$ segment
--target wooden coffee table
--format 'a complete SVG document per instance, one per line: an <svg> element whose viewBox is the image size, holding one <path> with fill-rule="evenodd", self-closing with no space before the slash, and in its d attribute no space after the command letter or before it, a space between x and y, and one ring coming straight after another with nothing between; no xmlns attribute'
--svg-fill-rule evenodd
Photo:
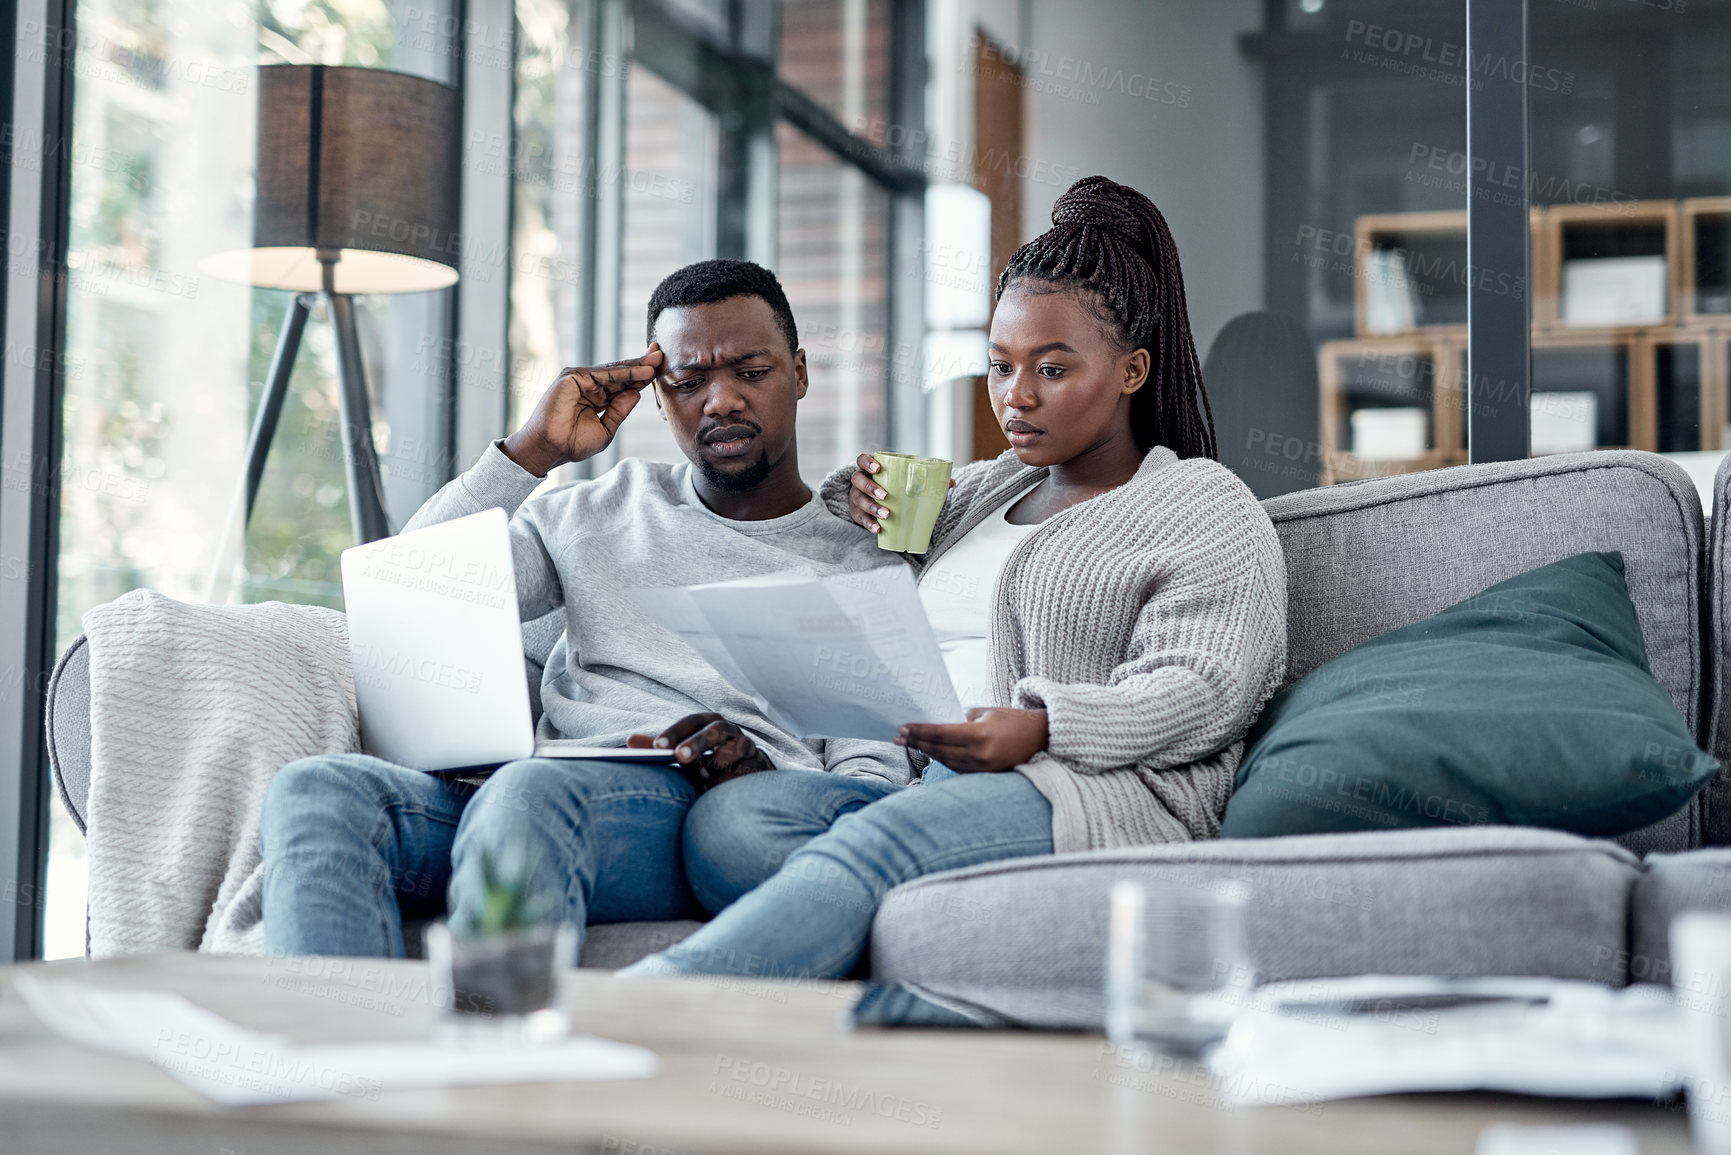
<svg viewBox="0 0 1731 1155"><path fill-rule="evenodd" d="M396 1092L371 1098L236 1109L219 1109L146 1063L80 1050L47 1032L12 992L10 968L0 971L0 1149L8 1153L117 1151L132 1154L274 1155L287 1152L592 1152L619 1155L848 1152L1110 1152L1230 1152L1241 1155L1470 1153L1487 1123L1555 1124L1612 1121L1635 1129L1644 1155L1688 1152L1686 1118L1680 1109L1636 1103L1577 1103L1482 1095L1384 1097L1281 1108L1222 1110L1206 1075L1194 1069L1157 1070L1118 1057L1100 1037L1059 1034L842 1030L837 1023L856 990L848 984L787 985L760 981L618 980L604 973L582 972L575 987L577 1029L651 1048L664 1065L656 1079ZM424 1037L430 1022L423 963L334 959L244 959L165 953L116 961L38 964L30 970L108 984L173 990L245 1026L311 1041Z"/></svg>

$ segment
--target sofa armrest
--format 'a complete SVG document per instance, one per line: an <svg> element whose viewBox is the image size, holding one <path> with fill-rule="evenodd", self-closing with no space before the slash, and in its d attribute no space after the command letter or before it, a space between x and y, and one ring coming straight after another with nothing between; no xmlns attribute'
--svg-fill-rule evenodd
<svg viewBox="0 0 1731 1155"><path fill-rule="evenodd" d="M45 696L46 739L51 770L58 795L81 833L86 832L85 810L87 806L91 764L89 649L86 636L81 634L73 640L59 658L50 677ZM562 608L524 625L525 663L533 718L540 718L540 686L542 670L564 627L564 612Z"/></svg>
<svg viewBox="0 0 1731 1155"><path fill-rule="evenodd" d="M90 780L91 756L89 649L85 635L79 634L59 658L50 677L46 692L46 739L51 770L59 797L82 834L86 828L85 812Z"/></svg>

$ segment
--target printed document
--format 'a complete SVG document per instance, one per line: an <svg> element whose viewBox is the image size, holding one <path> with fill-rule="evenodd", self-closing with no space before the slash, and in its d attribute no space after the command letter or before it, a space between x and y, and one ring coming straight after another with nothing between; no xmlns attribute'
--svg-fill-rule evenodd
<svg viewBox="0 0 1731 1155"><path fill-rule="evenodd" d="M800 736L891 740L902 723L946 723L966 720L909 569L898 564L860 573L820 577L794 572L689 587L633 590L629 595L653 619L682 638L781 725Z"/></svg>

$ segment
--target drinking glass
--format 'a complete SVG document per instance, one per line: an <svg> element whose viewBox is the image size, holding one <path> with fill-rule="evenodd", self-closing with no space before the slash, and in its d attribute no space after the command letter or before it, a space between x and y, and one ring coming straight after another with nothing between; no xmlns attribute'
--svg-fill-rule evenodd
<svg viewBox="0 0 1731 1155"><path fill-rule="evenodd" d="M1685 911L1673 920L1670 930L1672 994L1679 1027L1679 1051L1686 1079L1688 1119L1695 1149L1703 1155L1731 1155L1731 917L1715 911Z"/></svg>
<svg viewBox="0 0 1731 1155"><path fill-rule="evenodd" d="M442 920L427 927L426 944L433 1004L442 1011L438 1030L442 1036L462 1041L525 1044L559 1039L569 1032L567 985L575 960L576 928L569 923L546 923L502 934L470 936L456 933Z"/></svg>
<svg viewBox="0 0 1731 1155"><path fill-rule="evenodd" d="M1246 943L1245 918L1248 890L1241 882L1227 880L1206 885L1178 884L1150 886L1122 879L1111 889L1107 976L1107 1035L1120 1048L1147 1049L1194 1061L1222 1039L1245 1001L1252 985L1253 968Z"/></svg>

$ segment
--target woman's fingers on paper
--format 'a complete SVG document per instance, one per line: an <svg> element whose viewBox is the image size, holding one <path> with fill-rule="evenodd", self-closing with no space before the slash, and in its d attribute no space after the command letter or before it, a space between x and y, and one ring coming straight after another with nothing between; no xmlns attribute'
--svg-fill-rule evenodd
<svg viewBox="0 0 1731 1155"><path fill-rule="evenodd" d="M968 736L962 724L931 724L911 723L901 727L896 744L908 745L928 752L943 749L957 748L967 742Z"/></svg>

